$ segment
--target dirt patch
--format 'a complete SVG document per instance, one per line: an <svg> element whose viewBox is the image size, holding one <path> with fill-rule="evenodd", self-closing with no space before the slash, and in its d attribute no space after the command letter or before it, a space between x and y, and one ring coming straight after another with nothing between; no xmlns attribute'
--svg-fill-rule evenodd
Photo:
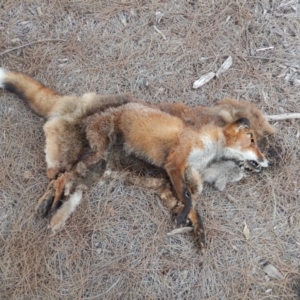
<svg viewBox="0 0 300 300"><path fill-rule="evenodd" d="M48 181L45 175L43 121L26 108L24 104L13 95L0 91L0 156L1 160L0 183L0 220L1 224L0 253L1 299L249 299L300 299L300 226L299 145L300 125L298 120L273 122L279 133L265 143L265 151L276 164L262 173L251 175L239 183L229 185L224 192L219 192L206 185L198 205L206 225L208 248L204 257L199 254L191 234L166 236L173 226L169 212L152 192L137 186L126 186L121 178L102 185L98 183L86 193L83 201L60 234L51 238L47 229L47 220L36 217L34 208ZM13 70L25 72L60 92L81 94L90 90L105 94L132 92L135 97L154 103L181 101L189 105L212 105L224 97L251 101L267 114L300 112L299 66L300 50L299 2L295 1L135 1L38 1L23 1L9 0L0 2L0 66ZM192 88L192 83L203 74L216 71L230 54L234 63L227 72L196 90ZM283 275L283 279L275 279L263 271L262 260L267 260ZM247 241L243 234L245 221L250 231L250 237Z"/></svg>

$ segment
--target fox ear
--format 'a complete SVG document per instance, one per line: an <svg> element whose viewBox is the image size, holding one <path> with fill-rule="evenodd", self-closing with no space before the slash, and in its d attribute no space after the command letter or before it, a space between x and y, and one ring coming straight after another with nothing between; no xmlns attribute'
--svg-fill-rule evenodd
<svg viewBox="0 0 300 300"><path fill-rule="evenodd" d="M250 123L249 119L245 118L241 118L239 119L234 123L238 131L239 130L240 130L244 128L250 128Z"/></svg>

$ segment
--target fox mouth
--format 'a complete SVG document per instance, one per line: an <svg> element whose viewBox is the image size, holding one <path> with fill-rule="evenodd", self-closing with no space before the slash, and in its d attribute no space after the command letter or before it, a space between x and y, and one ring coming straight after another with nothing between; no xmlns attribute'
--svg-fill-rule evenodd
<svg viewBox="0 0 300 300"><path fill-rule="evenodd" d="M249 171L260 172L262 169L261 165L257 162L254 160L248 160L246 161L245 162L245 169Z"/></svg>

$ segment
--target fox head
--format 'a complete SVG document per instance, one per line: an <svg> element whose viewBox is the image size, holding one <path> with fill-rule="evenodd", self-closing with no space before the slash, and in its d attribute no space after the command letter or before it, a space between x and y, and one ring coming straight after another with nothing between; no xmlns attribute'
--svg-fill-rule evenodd
<svg viewBox="0 0 300 300"><path fill-rule="evenodd" d="M225 150L226 148L226 156L241 160L247 162L248 166L257 171L258 171L263 167L269 167L269 162L261 152L257 145L256 137L254 133L250 128L250 121L246 118L241 118L236 121L225 126L224 130L224 134L226 141Z"/></svg>

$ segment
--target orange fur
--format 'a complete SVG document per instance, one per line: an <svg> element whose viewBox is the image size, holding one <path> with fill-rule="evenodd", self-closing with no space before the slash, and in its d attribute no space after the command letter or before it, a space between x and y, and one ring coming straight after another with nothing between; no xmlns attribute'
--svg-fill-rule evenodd
<svg viewBox="0 0 300 300"><path fill-rule="evenodd" d="M197 185L196 190L202 190L201 173L213 159L223 157L240 160L247 159L255 160L267 167L267 161L258 148L254 136L254 132L249 129L248 120L244 119L227 125L223 128L213 125L207 125L197 130L185 125L181 119L141 104L131 103L116 108L112 108L103 113L88 117L86 121L86 136L94 153L83 162L87 168L104 158L111 140L117 135L121 134L124 141L124 148L127 154L133 154L157 166L164 168L169 176L178 198L184 205L183 209L177 219L177 225L184 223L191 209L191 195L186 183L187 177ZM203 228L198 224L199 230ZM204 246L202 240L200 247Z"/></svg>
<svg viewBox="0 0 300 300"><path fill-rule="evenodd" d="M202 186L202 175L192 167L187 165L187 158L193 149L200 149L205 148L205 141L199 138L199 133L210 136L214 140L222 139L226 132L217 125L228 129L225 146L234 146L234 138L232 143L229 132L232 125L225 126L242 117L247 117L252 124L254 132L260 137L268 133L274 133L274 129L266 120L258 109L254 105L247 103L241 103L231 99L226 99L219 102L216 107L209 108L200 106L193 108L188 107L181 103L153 105L146 104L141 108L146 114L145 118L139 117L139 113L129 112L116 118L112 128L111 117L119 114L110 109L107 114L101 114L101 121L97 120L99 112L131 102L137 102L131 95L108 96L102 96L91 93L79 97L62 95L48 88L26 75L8 71L0 68L0 86L18 95L25 100L34 111L46 119L44 130L46 137L46 159L48 168L47 173L49 178L56 178L51 181L44 196L39 201L38 210L40 214L45 215L51 207L56 207L59 200L67 194L67 186L72 187L74 202L78 201L81 189L75 190L83 182L89 185L98 175L98 171L92 177L90 167L97 165L110 143L119 133L123 133L125 140L125 150L127 154L132 153L158 166L163 166L169 174L177 195L181 202L186 202L185 194L188 190L187 184L193 193L201 192ZM164 186L161 190L161 199L165 197L167 206L172 206L177 213L182 213L184 206L171 196L170 189ZM199 227L200 222L192 207L191 211L187 208L184 213L188 215L193 224L196 236L202 236ZM52 228L61 228L59 222L65 222L69 205L64 205L64 212L51 223ZM253 147L246 136L250 130L244 130L238 139L242 148ZM82 160L82 156L89 142L95 153ZM154 107L160 109L160 113L156 110L152 110L148 107ZM82 124L88 123L86 133ZM223 171L230 167L224 165ZM76 168L68 173L75 164ZM78 173L85 176L78 178ZM196 205L193 197L192 206ZM66 170L66 174L58 175ZM99 132L105 133L100 137ZM256 156L260 154L258 149ZM170 115L180 117L175 118ZM256 146L255 136L254 145Z"/></svg>
<svg viewBox="0 0 300 300"><path fill-rule="evenodd" d="M52 110L55 105L64 97L56 92L44 86L44 85L30 77L24 74L18 73L19 72L6 71L4 80L5 88L9 91L16 94L21 98L26 101L32 110L36 112L39 116L47 117Z"/></svg>
<svg viewBox="0 0 300 300"><path fill-rule="evenodd" d="M254 104L245 101L241 102L230 98L226 98L218 102L216 106L212 107L196 106L198 107L189 107L181 103L165 103L157 105L159 109L170 114L180 118L188 125L193 126L196 128L200 128L205 125L210 124L214 124L218 126L224 126L229 123L231 123L240 118L247 118L251 124L251 128L256 134L257 138L261 138L264 136L275 133L276 129L269 123L260 110L256 108Z"/></svg>
<svg viewBox="0 0 300 300"><path fill-rule="evenodd" d="M87 93L79 97L72 95L62 95L51 90L29 76L19 73L10 71L0 68L0 86L7 90L16 94L21 98L26 101L32 110L46 119L44 126L44 131L46 139L45 151L47 166L47 174L50 179L57 177L59 173L70 170L74 163L79 160L87 144L82 126L84 118L98 111L102 111L109 107L115 107L135 100L130 94L116 95L98 95L94 93Z"/></svg>

